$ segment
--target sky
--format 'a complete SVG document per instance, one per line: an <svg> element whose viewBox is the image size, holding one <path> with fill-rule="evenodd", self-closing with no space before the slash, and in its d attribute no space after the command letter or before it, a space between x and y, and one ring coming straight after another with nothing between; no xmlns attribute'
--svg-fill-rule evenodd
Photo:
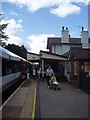
<svg viewBox="0 0 90 120"><path fill-rule="evenodd" d="M64 0L3 0L3 2L0 0L0 12L4 13L3 14L3 18L2 23L9 23L6 30L6 33L9 37L7 43L19 45L19 46L23 45L27 48L28 52L39 53L40 50L44 50L46 51L47 42L47 38L50 37L61 37L61 32L62 26L67 27L68 27L71 37L82 37L80 36L81 26L83 26L87 31L88 27L88 4L89 0L65 0L65 2L62 1Z"/></svg>

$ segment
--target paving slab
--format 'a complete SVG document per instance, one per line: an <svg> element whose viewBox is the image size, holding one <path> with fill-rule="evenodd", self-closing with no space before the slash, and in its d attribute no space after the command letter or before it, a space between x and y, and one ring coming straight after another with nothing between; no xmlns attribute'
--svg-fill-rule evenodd
<svg viewBox="0 0 90 120"><path fill-rule="evenodd" d="M4 107L4 109L2 111L2 118L19 118L20 113L22 109L22 107L12 106L8 106Z"/></svg>
<svg viewBox="0 0 90 120"><path fill-rule="evenodd" d="M8 102L6 106L23 106L25 100L29 89L29 87L21 87L16 93L14 96L14 97L11 98L9 102Z"/></svg>
<svg viewBox="0 0 90 120"><path fill-rule="evenodd" d="M32 82L32 85L29 89L26 99L24 104L19 118L32 118L33 105L34 95L35 88L35 84L36 83Z"/></svg>
<svg viewBox="0 0 90 120"><path fill-rule="evenodd" d="M41 118L88 118L88 94L84 92L79 89L74 88L73 86L66 82L63 83L62 81L60 84L61 89L60 91L58 90L54 90L50 89L47 87L47 83L45 82L40 82L39 93L40 91L40 110Z"/></svg>
<svg viewBox="0 0 90 120"><path fill-rule="evenodd" d="M12 119L15 118L13 119L17 118L15 119L19 118L17 119L31 118L32 116L33 103L34 89L34 82L29 81L25 81L24 85L20 87L20 88L13 96L7 103L3 108L2 111L2 115L3 119L10 119L8 118Z"/></svg>
<svg viewBox="0 0 90 120"><path fill-rule="evenodd" d="M29 87L31 85L32 79L28 80L27 79L21 87Z"/></svg>

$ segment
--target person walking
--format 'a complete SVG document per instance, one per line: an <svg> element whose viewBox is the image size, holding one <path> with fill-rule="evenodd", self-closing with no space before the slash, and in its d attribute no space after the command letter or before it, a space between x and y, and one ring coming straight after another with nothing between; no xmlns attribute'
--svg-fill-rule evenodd
<svg viewBox="0 0 90 120"><path fill-rule="evenodd" d="M53 69L52 71L50 64L48 68L46 71L47 83L49 89L49 81L54 74Z"/></svg>

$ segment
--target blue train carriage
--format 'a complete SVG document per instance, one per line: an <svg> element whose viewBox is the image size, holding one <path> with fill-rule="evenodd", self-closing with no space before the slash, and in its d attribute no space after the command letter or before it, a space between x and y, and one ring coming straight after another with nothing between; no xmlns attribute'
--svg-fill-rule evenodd
<svg viewBox="0 0 90 120"><path fill-rule="evenodd" d="M2 91L3 101L5 101L6 97L13 93L18 86L24 81L27 75L27 67L31 68L30 67L32 66L32 63L21 57L11 52L0 46L0 89L2 86ZM6 95L7 94L9 95Z"/></svg>

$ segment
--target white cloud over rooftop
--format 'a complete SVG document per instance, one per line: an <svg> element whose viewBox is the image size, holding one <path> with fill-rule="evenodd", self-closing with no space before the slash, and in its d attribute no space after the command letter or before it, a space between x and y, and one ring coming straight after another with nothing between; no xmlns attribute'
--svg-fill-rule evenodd
<svg viewBox="0 0 90 120"><path fill-rule="evenodd" d="M15 3L15 4L20 6L21 7L26 6L29 12L30 11L32 13L33 13L39 9L44 8L50 8L50 13L56 15L60 17L66 17L68 15L72 14L76 14L80 13L81 9L81 8L80 6L77 6L83 4L84 5L88 5L89 0L64 0L66 1L60 0L3 0L5 1L13 3ZM58 7L53 7L56 6ZM78 2L78 5L77 4Z"/></svg>
<svg viewBox="0 0 90 120"><path fill-rule="evenodd" d="M18 13L14 12L10 12L11 16L12 15L18 16Z"/></svg>
<svg viewBox="0 0 90 120"><path fill-rule="evenodd" d="M42 8L50 8L48 9L50 13L60 17L65 17L72 14L79 14L81 11L81 5L88 5L89 0L65 0L65 3L64 0L5 0L3 1L10 2L17 5L21 7L26 6L29 12L33 13L38 10ZM35 34L29 36L24 40L18 36L18 32L19 33L23 31L22 21L23 22L21 18L19 18L19 19L16 23L15 19L10 19L6 21L2 21L8 23L9 23L9 24L6 31L7 35L9 35L9 38L8 43L12 44L12 43L17 45L21 45L23 44L27 49L29 51L37 53L41 50L46 50L47 41L47 37L55 37L55 35L53 34L41 34L41 33L37 35ZM14 15L18 15L18 13L14 12L11 11L11 14Z"/></svg>
<svg viewBox="0 0 90 120"><path fill-rule="evenodd" d="M28 43L30 46L31 51L30 49L30 51L35 53L39 53L40 50L45 50L46 51L47 42L47 38L50 37L55 37L55 35L53 34L40 34L38 35L32 35L28 36ZM29 49L28 48L28 50L29 50Z"/></svg>
<svg viewBox="0 0 90 120"><path fill-rule="evenodd" d="M11 44L22 45L23 42L21 38L16 35L17 32L21 32L22 30L22 25L19 21L17 22L16 23L15 19L11 19L6 21L2 20L1 23L2 24L8 23L7 30L6 28L5 32L8 36L9 38L7 42L7 44L10 43Z"/></svg>
<svg viewBox="0 0 90 120"><path fill-rule="evenodd" d="M60 6L55 9L51 9L50 13L51 13L60 17L66 17L67 15L74 14L79 14L81 10L80 7L77 6L69 3L61 5L58 5Z"/></svg>
<svg viewBox="0 0 90 120"><path fill-rule="evenodd" d="M26 40L22 40L17 34L18 32L22 32L23 28L22 25L22 21L20 18L16 23L15 19L10 19L6 21L4 20L1 21L1 24L8 23L7 30L6 28L5 32L8 36L9 38L7 42L7 44L13 44L20 45L18 46L24 45L28 51L36 53L39 53L40 50L45 50L46 52L47 48L46 50L47 42L47 37L55 37L55 35L53 34L43 34L33 35L35 34L28 36Z"/></svg>

